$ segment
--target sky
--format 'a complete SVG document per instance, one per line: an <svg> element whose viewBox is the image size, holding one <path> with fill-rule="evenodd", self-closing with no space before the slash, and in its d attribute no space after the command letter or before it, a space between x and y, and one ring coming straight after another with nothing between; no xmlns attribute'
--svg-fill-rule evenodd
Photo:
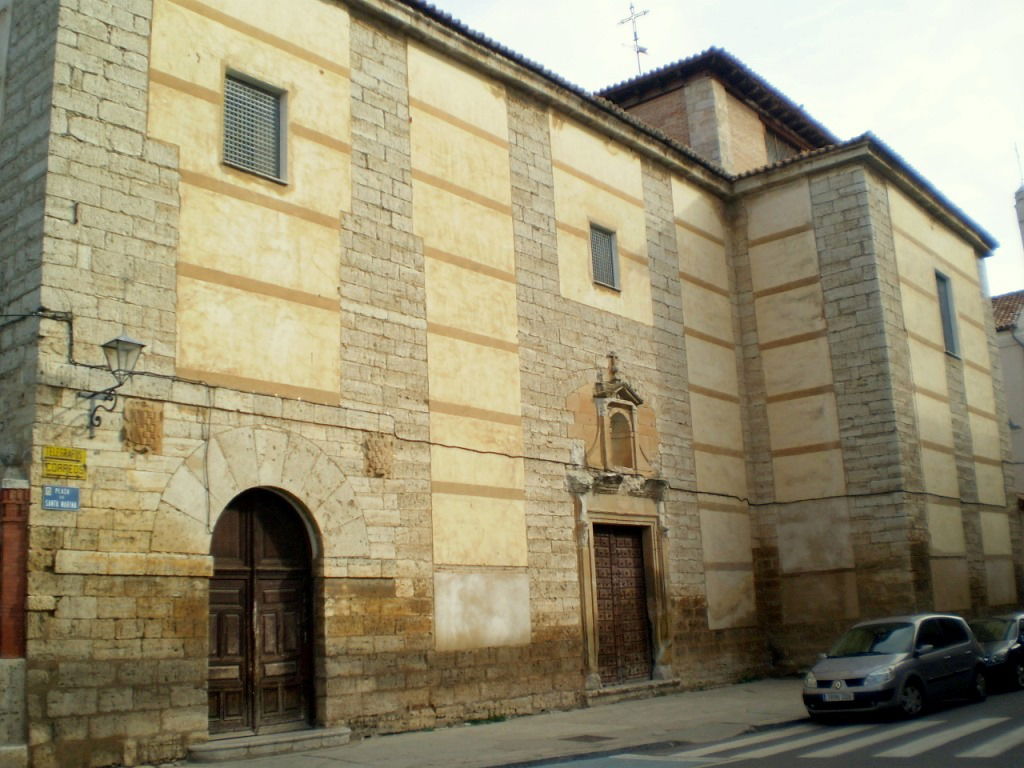
<svg viewBox="0 0 1024 768"><path fill-rule="evenodd" d="M1024 288L1024 250L1014 208L1014 192L1024 184L1024 172L1015 147L1024 158L1024 0L634 0L636 12L649 11L637 20L644 73L715 46L727 50L844 141L870 130L1000 244L985 264L991 296ZM437 8L586 90L595 91L637 76L637 58L632 48L632 26L618 23L630 15L630 0L430 0Z"/></svg>

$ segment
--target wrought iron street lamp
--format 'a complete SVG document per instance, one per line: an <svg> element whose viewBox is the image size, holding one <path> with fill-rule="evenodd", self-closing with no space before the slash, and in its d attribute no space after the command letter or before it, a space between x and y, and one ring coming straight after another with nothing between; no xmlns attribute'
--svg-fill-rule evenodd
<svg viewBox="0 0 1024 768"><path fill-rule="evenodd" d="M96 427L100 425L102 420L98 410L102 409L111 413L116 405L117 397L116 390L125 384L132 375L144 344L126 336L119 336L101 345L106 359L108 368L117 383L101 391L79 392L78 396L90 400L91 404L88 418L90 438L94 437Z"/></svg>

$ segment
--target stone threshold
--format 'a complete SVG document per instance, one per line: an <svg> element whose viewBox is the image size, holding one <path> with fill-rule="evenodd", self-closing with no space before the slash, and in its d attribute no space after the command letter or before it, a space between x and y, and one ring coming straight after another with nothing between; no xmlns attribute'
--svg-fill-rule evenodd
<svg viewBox="0 0 1024 768"><path fill-rule="evenodd" d="M605 704L610 704L622 701L641 699L678 692L682 689L681 681L677 679L669 679L667 680L652 680L605 687L585 691L584 696L587 706L595 706Z"/></svg>
<svg viewBox="0 0 1024 768"><path fill-rule="evenodd" d="M192 746L189 750L188 759L192 762L210 763L302 752L345 745L350 741L351 732L349 728L342 726L329 728L317 728L266 734L212 739L205 743Z"/></svg>
<svg viewBox="0 0 1024 768"><path fill-rule="evenodd" d="M0 746L0 768L27 768L28 764L28 754L27 745L11 745L5 744Z"/></svg>

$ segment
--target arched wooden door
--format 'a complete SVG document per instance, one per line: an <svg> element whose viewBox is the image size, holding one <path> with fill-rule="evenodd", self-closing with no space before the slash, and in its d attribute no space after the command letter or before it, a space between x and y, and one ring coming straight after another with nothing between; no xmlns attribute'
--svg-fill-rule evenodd
<svg viewBox="0 0 1024 768"><path fill-rule="evenodd" d="M273 492L257 489L244 492L234 499L222 514L213 533L214 575L210 583L209 647L209 726L211 734L229 732L259 732L263 729L278 730L308 725L312 718L311 548L305 525L291 505Z"/></svg>

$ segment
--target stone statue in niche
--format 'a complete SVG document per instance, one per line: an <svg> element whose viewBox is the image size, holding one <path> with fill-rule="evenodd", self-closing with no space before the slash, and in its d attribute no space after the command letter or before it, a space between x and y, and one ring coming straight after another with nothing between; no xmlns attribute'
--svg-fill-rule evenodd
<svg viewBox="0 0 1024 768"><path fill-rule="evenodd" d="M124 441L128 448L134 453L148 453L159 454L162 449L163 419L163 404L133 399L125 400L124 415Z"/></svg>

